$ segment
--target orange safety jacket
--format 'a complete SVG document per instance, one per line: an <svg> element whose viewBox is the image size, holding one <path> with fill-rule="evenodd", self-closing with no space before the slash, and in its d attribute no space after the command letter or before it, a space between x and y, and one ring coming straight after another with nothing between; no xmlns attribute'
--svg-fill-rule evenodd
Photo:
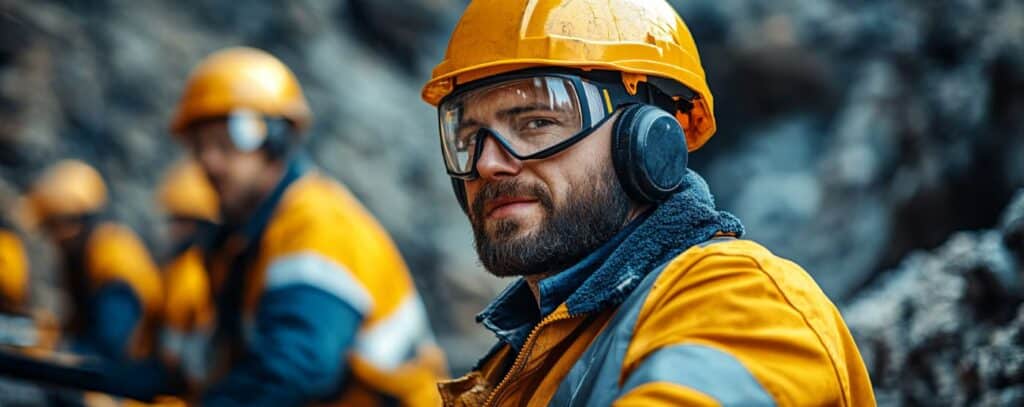
<svg viewBox="0 0 1024 407"><path fill-rule="evenodd" d="M715 211L702 181L693 173L689 189L660 206L603 259L589 261L596 263L571 294L523 334L514 311L525 313L538 311L522 281L514 284L478 318L503 340L466 376L439 384L443 402L451 406L606 406L825 406L869 406L875 404L868 375L855 343L836 308L805 271L792 262L778 257L753 241L713 237L742 234L742 229L731 215ZM542 279L540 303L545 303Z"/></svg>
<svg viewBox="0 0 1024 407"><path fill-rule="evenodd" d="M122 350L117 350L118 354L108 354L103 356L118 358L124 357L139 359L150 356L155 344L155 331L159 322L163 301L163 283L157 266L144 243L131 229L118 223L87 220L87 228L81 253L72 254L65 259L66 277L70 279L70 294L74 307L67 329L72 336L81 335L94 330L99 325L107 323L108 315L99 315L99 311L91 308L98 296L104 295L107 289L115 285L123 285L139 308L137 320L126 322L131 324L130 337ZM119 338L107 338L115 341Z"/></svg>
<svg viewBox="0 0 1024 407"><path fill-rule="evenodd" d="M206 256L205 268L209 273L209 290L213 299L215 327L207 356L203 386L219 395L234 396L239 387L223 390L224 380L251 374L242 368L257 357L265 365L293 367L286 380L323 381L327 365L344 366L345 379L313 402L359 406L389 404L427 406L440 404L435 382L445 376L444 356L434 339L421 301L405 263L386 232L346 188L312 168L301 158L294 158L276 190L240 229L223 235ZM333 337L310 336L302 318L320 326L334 309L309 308L304 302L267 304L271 296L296 289L341 303L359 313L361 319L353 332L332 332ZM316 352L321 340L335 342L347 340L341 336L352 336L352 345L336 361L323 354L310 355L318 362L298 367L287 358L305 358L304 350ZM268 338L288 334L292 344L301 342L309 349L285 349L267 346ZM264 318L271 305L277 313L294 317ZM204 319L205 313L194 313Z"/></svg>
<svg viewBox="0 0 1024 407"><path fill-rule="evenodd" d="M24 247L19 236L12 230L5 228L0 222L0 311L7 312L16 312L25 310L28 294L29 266Z"/></svg>

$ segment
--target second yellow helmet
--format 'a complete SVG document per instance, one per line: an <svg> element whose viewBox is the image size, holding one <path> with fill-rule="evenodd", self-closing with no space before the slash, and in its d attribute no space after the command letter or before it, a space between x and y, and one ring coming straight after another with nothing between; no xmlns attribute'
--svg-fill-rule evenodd
<svg viewBox="0 0 1024 407"><path fill-rule="evenodd" d="M192 71L171 122L171 132L181 134L193 123L206 119L225 117L236 111L242 110L288 119L299 131L307 128L311 121L311 113L299 83L292 71L273 55L261 50L244 47L236 47L215 52L205 59Z"/></svg>

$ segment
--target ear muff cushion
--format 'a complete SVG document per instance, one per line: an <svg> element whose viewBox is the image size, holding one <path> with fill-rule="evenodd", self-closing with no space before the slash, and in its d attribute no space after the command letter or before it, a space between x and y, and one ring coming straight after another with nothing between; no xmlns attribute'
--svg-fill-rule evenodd
<svg viewBox="0 0 1024 407"><path fill-rule="evenodd" d="M674 117L663 110L649 105L633 105L626 108L621 114L613 130L613 159L616 171L625 190L632 198L641 202L659 202L666 199L680 189L686 174L687 152L684 132Z"/></svg>
<svg viewBox="0 0 1024 407"><path fill-rule="evenodd" d="M269 156L274 158L283 157L289 154L297 143L298 138L292 123L285 119L275 118L265 118L267 135L262 147L267 152Z"/></svg>
<svg viewBox="0 0 1024 407"><path fill-rule="evenodd" d="M627 194L633 199L642 202L648 201L638 189L632 167L632 159L633 127L635 123L634 117L643 105L631 105L623 109L613 126L612 137L612 155L613 165L621 185Z"/></svg>

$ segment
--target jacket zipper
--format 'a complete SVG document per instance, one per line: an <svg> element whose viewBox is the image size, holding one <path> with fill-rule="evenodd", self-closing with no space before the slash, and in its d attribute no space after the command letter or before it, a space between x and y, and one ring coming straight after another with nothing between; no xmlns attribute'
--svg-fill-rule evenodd
<svg viewBox="0 0 1024 407"><path fill-rule="evenodd" d="M535 326L528 336L523 348L518 354L511 368L488 398L484 405L489 406L495 405L501 399L497 397L503 389L519 371L524 367L525 363L533 349L534 343L539 332L547 325L556 321L570 319L571 317L568 312L563 312L552 314L545 318Z"/></svg>

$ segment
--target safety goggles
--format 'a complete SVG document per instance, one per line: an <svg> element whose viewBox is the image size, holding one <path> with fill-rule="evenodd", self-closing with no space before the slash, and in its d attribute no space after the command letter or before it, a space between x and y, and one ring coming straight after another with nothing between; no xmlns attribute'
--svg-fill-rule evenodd
<svg viewBox="0 0 1024 407"><path fill-rule="evenodd" d="M193 129L202 123L216 121L224 121L230 145L224 147L230 147L242 152L250 152L258 150L266 144L268 140L274 137L282 137L288 132L291 125L286 118L275 116L268 116L247 108L237 108L223 116L214 116L191 123L189 128Z"/></svg>
<svg viewBox="0 0 1024 407"><path fill-rule="evenodd" d="M586 137L612 116L613 111L621 105L638 102L625 93L622 85L612 86L575 75L556 73L527 73L503 76L451 94L440 103L438 109L442 150L448 174L453 177L469 181L477 177L476 165L487 137L491 137L512 156L519 160L532 160L546 158L565 150Z"/></svg>

